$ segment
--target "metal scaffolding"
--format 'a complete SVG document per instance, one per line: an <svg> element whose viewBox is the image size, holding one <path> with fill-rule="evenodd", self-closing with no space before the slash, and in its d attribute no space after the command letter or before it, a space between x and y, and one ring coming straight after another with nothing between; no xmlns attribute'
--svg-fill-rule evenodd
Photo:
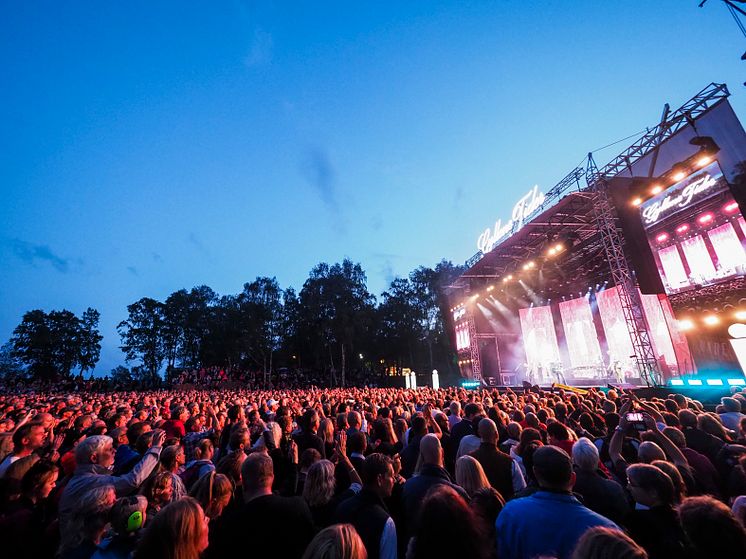
<svg viewBox="0 0 746 559"><path fill-rule="evenodd" d="M600 174L592 155L589 152L586 176L589 190L595 195L594 211L596 223L603 243L604 252L608 263L613 282L617 289L625 321L633 348L635 361L641 378L650 386L660 385L660 372L653 348L649 330L636 280L632 275L624 251L622 234L617 225L617 216L608 194L609 185L604 175Z"/></svg>
<svg viewBox="0 0 746 559"><path fill-rule="evenodd" d="M470 311L467 318L469 335L471 358L471 367L473 379L481 381L482 377L481 359L480 355L475 321L473 316Z"/></svg>

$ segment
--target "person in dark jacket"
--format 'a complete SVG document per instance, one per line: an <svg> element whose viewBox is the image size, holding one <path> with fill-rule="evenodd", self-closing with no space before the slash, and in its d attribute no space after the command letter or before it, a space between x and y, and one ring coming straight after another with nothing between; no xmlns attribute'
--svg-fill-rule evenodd
<svg viewBox="0 0 746 559"><path fill-rule="evenodd" d="M361 474L363 488L358 494L344 501L338 506L335 517L336 523L348 523L353 525L358 532L368 552L368 559L397 559L397 544L396 527L384 503L384 499L390 497L395 481L395 473L390 459L381 453L374 453L366 457Z"/></svg>
<svg viewBox="0 0 746 559"><path fill-rule="evenodd" d="M323 458L324 454L324 443L317 433L320 424L320 420L317 412L313 409L307 409L304 413L301 419L301 432L293 436L293 438L298 446L300 455L307 449L310 448L316 449Z"/></svg>
<svg viewBox="0 0 746 559"><path fill-rule="evenodd" d="M599 459L599 452L595 445L587 438L581 438L574 445L572 451L572 458L576 474L576 479L573 492L581 496L584 506L620 525L630 509L629 503L623 488L619 483L601 476L598 471Z"/></svg>
<svg viewBox="0 0 746 559"><path fill-rule="evenodd" d="M428 434L423 437L420 443L420 456L421 468L415 476L407 480L404 486L402 495L405 517L407 522L406 529L409 536L413 535L416 529L418 516L425 497L431 488L441 485L447 485L451 487L468 502L468 497L465 491L460 487L452 482L450 477L444 467L444 454L438 438L433 434Z"/></svg>
<svg viewBox="0 0 746 559"><path fill-rule="evenodd" d="M206 553L207 558L237 557L245 555L247 542L250 547L252 556L261 557L269 557L277 555L280 551L283 558L300 558L314 535L314 529L312 517L308 507L303 499L298 497L283 497L272 493L272 486L274 478L272 459L266 454L257 452L249 455L244 461L241 468L244 504L225 517L224 521L215 531L214 539L210 541Z"/></svg>
<svg viewBox="0 0 746 559"><path fill-rule="evenodd" d="M481 441L480 447L471 454L482 466L491 486L497 490L505 501L512 499L516 491L520 491L526 487L526 483L520 468L510 456L499 450L497 446L498 438L497 426L491 419L485 418L479 422L478 430Z"/></svg>

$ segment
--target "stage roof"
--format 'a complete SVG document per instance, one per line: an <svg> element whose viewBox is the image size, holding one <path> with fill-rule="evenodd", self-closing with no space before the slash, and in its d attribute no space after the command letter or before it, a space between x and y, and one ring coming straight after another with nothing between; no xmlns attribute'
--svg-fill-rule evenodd
<svg viewBox="0 0 746 559"><path fill-rule="evenodd" d="M607 275L608 266L604 256L602 240L595 223L593 205L595 194L585 189L565 195L559 202L523 225L521 229L496 246L456 280L451 287L460 290L469 287L478 289L510 274L518 278L524 274L527 278L541 270L543 287L554 291L574 283L581 278L585 281L598 275ZM559 241L567 248L555 257L547 257L546 250ZM536 262L536 270L523 272L523 265L532 260Z"/></svg>

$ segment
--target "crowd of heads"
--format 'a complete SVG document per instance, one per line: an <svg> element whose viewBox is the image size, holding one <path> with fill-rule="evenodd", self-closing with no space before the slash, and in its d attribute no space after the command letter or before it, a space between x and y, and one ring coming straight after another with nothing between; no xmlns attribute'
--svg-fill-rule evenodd
<svg viewBox="0 0 746 559"><path fill-rule="evenodd" d="M0 396L0 535L7 555L46 558L221 558L237 552L300 558L426 558L462 555L472 558L640 558L746 556L746 393L735 391L711 409L679 393L642 400L632 392L612 390L495 390L372 388L209 388L217 379L229 380L234 370L185 371L182 380L203 386L177 390L128 391L6 390Z"/></svg>

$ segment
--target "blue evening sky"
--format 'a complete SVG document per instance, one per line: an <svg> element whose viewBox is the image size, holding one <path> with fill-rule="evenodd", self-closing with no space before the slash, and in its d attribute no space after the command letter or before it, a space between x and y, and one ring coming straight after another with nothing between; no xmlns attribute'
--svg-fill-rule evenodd
<svg viewBox="0 0 746 559"><path fill-rule="evenodd" d="M590 151L655 124L666 101L674 108L712 81L729 83L736 112L745 118L746 42L722 3L714 0L699 10L697 0L429 2L18 2L3 0L0 7L0 344L7 340L27 309L67 309L79 314L89 305L101 310L104 339L99 373L123 362L115 325L126 317L126 305L146 295L162 300L175 290L205 283L221 294L237 292L258 275L276 276L281 285L300 289L311 268L320 261L337 262L346 256L364 265L372 293L380 294L394 277L445 258L460 263L476 252L476 236L500 217L508 217L515 200L536 183L546 191ZM628 142L596 153L600 164L617 154Z"/></svg>

